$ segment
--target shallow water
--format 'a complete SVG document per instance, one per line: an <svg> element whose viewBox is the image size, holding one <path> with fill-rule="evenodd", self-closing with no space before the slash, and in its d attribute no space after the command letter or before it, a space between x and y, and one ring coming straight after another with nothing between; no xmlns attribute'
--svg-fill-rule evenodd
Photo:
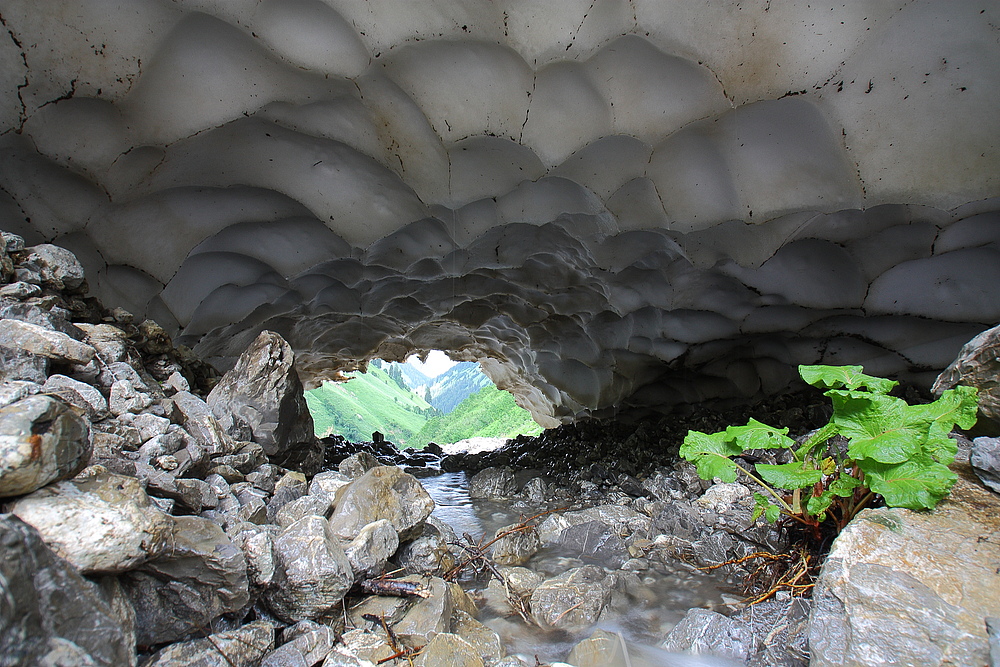
<svg viewBox="0 0 1000 667"><path fill-rule="evenodd" d="M519 655L532 665L536 655L543 663L564 660L575 644L588 637L598 628L621 634L623 646L620 664L635 667L685 667L689 665L731 665L736 663L715 658L670 654L655 648L691 607L715 608L723 606L720 577L680 570L670 570L654 562L648 570L636 573L625 592L616 592L597 625L578 632L550 631L529 625L515 615L507 617L491 613L488 607L483 610L479 620L501 635L508 653ZM469 499L468 478L463 471L425 478L421 480L436 503L434 516L451 526L458 536L467 533L477 540L484 536L491 537L498 528L520 522L525 518L548 508L524 508L522 513L505 503ZM570 558L549 549L542 549L526 566L548 578L584 564L577 558ZM474 597L482 595L486 582L464 581L463 585Z"/></svg>

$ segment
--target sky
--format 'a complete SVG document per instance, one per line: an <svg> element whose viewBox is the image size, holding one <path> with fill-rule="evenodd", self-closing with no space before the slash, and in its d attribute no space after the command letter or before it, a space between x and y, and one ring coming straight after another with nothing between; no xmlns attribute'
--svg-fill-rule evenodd
<svg viewBox="0 0 1000 667"><path fill-rule="evenodd" d="M405 362L429 377L436 377L449 369L457 363L449 358L444 352L437 350L431 350L428 355L426 362L421 363L416 355L411 355Z"/></svg>

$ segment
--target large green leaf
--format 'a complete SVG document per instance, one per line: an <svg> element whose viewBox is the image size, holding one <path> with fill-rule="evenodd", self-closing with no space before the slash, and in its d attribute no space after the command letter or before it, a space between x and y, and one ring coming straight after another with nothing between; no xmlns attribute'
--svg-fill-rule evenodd
<svg viewBox="0 0 1000 667"><path fill-rule="evenodd" d="M795 441L787 436L789 428L779 429L769 426L751 418L745 426L730 426L725 431L727 439L733 441L744 451L755 449L765 449L788 448L796 445Z"/></svg>
<svg viewBox="0 0 1000 667"><path fill-rule="evenodd" d="M963 429L968 429L975 425L978 417L978 391L974 388L961 385L945 392L934 402L913 407L931 421L925 446L925 450L941 463L948 464L952 462L957 451L957 443L948 435L956 425Z"/></svg>
<svg viewBox="0 0 1000 667"><path fill-rule="evenodd" d="M834 405L833 421L841 434L851 440L848 449L849 457L856 459L871 459L884 463L900 463L921 452L932 420L922 411L900 399L882 394L877 394L861 397L857 392L832 390L826 393L832 398Z"/></svg>
<svg viewBox="0 0 1000 667"><path fill-rule="evenodd" d="M742 454L741 448L733 442L728 439L725 432L707 434L692 430L687 434L679 451L680 455L690 462L694 463L701 478L709 480L717 477L728 483L734 482L737 477L737 466L729 457Z"/></svg>
<svg viewBox="0 0 1000 667"><path fill-rule="evenodd" d="M803 380L809 384L821 388L845 388L853 390L863 386L875 393L887 393L898 384L897 382L864 374L862 366L799 365L798 369Z"/></svg>
<svg viewBox="0 0 1000 667"><path fill-rule="evenodd" d="M881 495L889 506L913 509L931 509L948 494L957 477L948 467L925 456L921 456L898 464L886 464L868 460L858 462L866 476L866 483L871 490Z"/></svg>
<svg viewBox="0 0 1000 667"><path fill-rule="evenodd" d="M756 469L761 478L774 487L784 489L798 489L812 486L822 479L823 475L822 470L804 466L800 461L778 465L764 464L757 464Z"/></svg>

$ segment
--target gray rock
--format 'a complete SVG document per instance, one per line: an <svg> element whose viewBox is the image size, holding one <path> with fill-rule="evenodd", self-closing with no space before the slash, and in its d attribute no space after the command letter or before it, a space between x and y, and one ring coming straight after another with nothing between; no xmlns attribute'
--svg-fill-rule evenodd
<svg viewBox="0 0 1000 667"><path fill-rule="evenodd" d="M7 382L25 382L43 384L48 376L49 362L47 358L31 354L20 349L13 349L0 345L0 380Z"/></svg>
<svg viewBox="0 0 1000 667"><path fill-rule="evenodd" d="M450 631L451 617L456 604L452 588L442 579L433 577L428 580L411 575L401 579L405 581L412 581L422 584L429 594L426 598L413 598L410 605L394 628L398 635L411 637L416 643L427 643L434 635Z"/></svg>
<svg viewBox="0 0 1000 667"><path fill-rule="evenodd" d="M43 284L58 290L75 291L82 287L85 279L83 267L72 252L61 247L50 244L40 244L26 249L20 256L20 265L25 266L31 266L37 270L41 276Z"/></svg>
<svg viewBox="0 0 1000 667"><path fill-rule="evenodd" d="M137 429L143 442L147 441L158 436L166 435L171 425L169 419L148 413L143 413L135 416L131 421L131 426Z"/></svg>
<svg viewBox="0 0 1000 667"><path fill-rule="evenodd" d="M618 569L630 558L628 547L609 525L596 521L589 521L568 527L562 531L553 545L560 553L579 558L585 562L591 562Z"/></svg>
<svg viewBox="0 0 1000 667"><path fill-rule="evenodd" d="M273 535L275 532L272 526L262 526L249 522L242 522L231 528L228 532L234 544L242 550L247 564L247 571L250 582L256 586L263 587L270 585L273 580L275 571L275 559Z"/></svg>
<svg viewBox="0 0 1000 667"><path fill-rule="evenodd" d="M234 454L238 449L236 443L225 431L219 423L209 407L202 399L188 392L178 392L171 398L182 416L184 429L193 436L209 455Z"/></svg>
<svg viewBox="0 0 1000 667"><path fill-rule="evenodd" d="M525 530L515 530L521 524L511 524L497 530L494 535L495 540L491 548L491 556L496 564L510 566L524 565L540 548L541 544L537 532L534 527L529 527ZM508 534L500 537L504 533Z"/></svg>
<svg viewBox="0 0 1000 667"><path fill-rule="evenodd" d="M1000 618L994 617L986 617L985 622L989 638L989 645L990 649L989 660L989 667L1000 667Z"/></svg>
<svg viewBox="0 0 1000 667"><path fill-rule="evenodd" d="M576 667L618 667L623 664L623 651L621 641L617 635L603 630L597 630L588 638L576 644L567 657L567 661Z"/></svg>
<svg viewBox="0 0 1000 667"><path fill-rule="evenodd" d="M107 324L90 324L82 323L76 325L86 334L86 341L97 350L98 354L105 363L111 363L125 361L128 355L128 338L124 331L113 325Z"/></svg>
<svg viewBox="0 0 1000 667"><path fill-rule="evenodd" d="M0 409L0 497L10 497L29 493L49 483L76 475L87 465L92 453L88 422L70 406L59 398L35 394Z"/></svg>
<svg viewBox="0 0 1000 667"><path fill-rule="evenodd" d="M84 573L102 573L121 572L132 569L161 554L173 538L174 519L162 512L153 504L136 479L111 473L94 466L88 475L52 484L18 500L11 505L11 512L37 529L52 549Z"/></svg>
<svg viewBox="0 0 1000 667"><path fill-rule="evenodd" d="M325 518L331 507L330 500L306 495L285 504L276 512L275 521L279 527L285 528L305 516L320 516Z"/></svg>
<svg viewBox="0 0 1000 667"><path fill-rule="evenodd" d="M336 493L336 509L330 520L331 528L336 535L345 540L353 540L365 526L380 519L389 519L402 542L420 534L424 520L429 516L435 503L417 479L395 467L381 466L372 469Z"/></svg>
<svg viewBox="0 0 1000 667"><path fill-rule="evenodd" d="M287 468L300 469L303 463L310 464L304 471L313 474L319 470L311 454L320 447L314 435L312 418L305 401L302 385L294 368L294 355L288 343L274 332L264 331L242 354L233 369L227 372L208 396L208 403L224 428L231 431L241 422L249 426L253 434L253 440L261 444L272 462Z"/></svg>
<svg viewBox="0 0 1000 667"><path fill-rule="evenodd" d="M421 536L406 543L397 551L394 561L408 573L442 576L456 565L456 560L448 544L449 539L454 541L455 537L453 533L449 535L445 534L447 527L443 530L436 525L432 515L425 523Z"/></svg>
<svg viewBox="0 0 1000 667"><path fill-rule="evenodd" d="M308 489L308 494L314 496L330 498L331 505L336 493L340 488L347 485L352 479L337 471L325 471L314 476L310 482Z"/></svg>
<svg viewBox="0 0 1000 667"><path fill-rule="evenodd" d="M397 550L399 543L397 533L390 521L382 519L366 525L354 539L345 548L345 553L352 567L356 580L372 577L381 574L387 562Z"/></svg>
<svg viewBox="0 0 1000 667"><path fill-rule="evenodd" d="M234 630L212 634L205 638L172 644L155 654L149 662L145 663L144 667L257 667L261 660L274 646L274 626L264 621L255 621Z"/></svg>
<svg viewBox="0 0 1000 667"><path fill-rule="evenodd" d="M129 380L116 380L111 387L108 402L110 411L117 416L123 415L127 413L138 413L152 405L153 400L150 395L138 392Z"/></svg>
<svg viewBox="0 0 1000 667"><path fill-rule="evenodd" d="M516 612L511 605L511 598L528 600L534 592L543 581L543 576L529 569L522 567L500 567L499 570L506 582L506 586L496 577L491 578L486 591L486 604L495 614L510 615Z"/></svg>
<svg viewBox="0 0 1000 667"><path fill-rule="evenodd" d="M38 393L41 389L41 385L37 383L33 382L17 380L0 382L0 408L3 408L15 402L27 397Z"/></svg>
<svg viewBox="0 0 1000 667"><path fill-rule="evenodd" d="M218 504L218 497L213 488L202 480L194 479L178 478L176 482L178 500L187 508L197 514L204 509L214 509Z"/></svg>
<svg viewBox="0 0 1000 667"><path fill-rule="evenodd" d="M32 303L14 303L0 308L0 319L11 319L37 325L45 329L63 333L78 341L84 341L85 335L83 330L70 322L55 308L47 309Z"/></svg>
<svg viewBox="0 0 1000 667"><path fill-rule="evenodd" d="M970 455L970 463L976 475L987 487L1000 494L1000 438L979 437L974 439Z"/></svg>
<svg viewBox="0 0 1000 667"><path fill-rule="evenodd" d="M556 577L542 582L533 592L530 597L532 614L542 625L562 629L575 629L584 628L597 622L598 618L610 599L613 582L602 569L592 565L586 565L568 571Z"/></svg>
<svg viewBox="0 0 1000 667"><path fill-rule="evenodd" d="M997 380L1000 375L1000 324L979 334L962 347L957 357L938 377L933 386L932 391L936 396L959 384L978 388L979 412L997 424L1000 424L1000 384Z"/></svg>
<svg viewBox="0 0 1000 667"><path fill-rule="evenodd" d="M23 351L32 355L42 357L63 363L88 364L94 357L97 351L91 346L76 340L63 333L29 323L11 319L1 319L0 324L0 347Z"/></svg>
<svg viewBox="0 0 1000 667"><path fill-rule="evenodd" d="M0 287L0 298L11 298L21 300L29 298L41 294L41 288L37 285L21 281L19 281Z"/></svg>
<svg viewBox="0 0 1000 667"><path fill-rule="evenodd" d="M237 612L249 602L248 582L245 562L242 551L233 544L218 525L201 517L184 516L175 518L176 525L167 548L159 557L146 563L141 569L120 576L123 588L136 610L138 642L142 645L151 645L183 639L192 633L206 627L222 614Z"/></svg>
<svg viewBox="0 0 1000 667"><path fill-rule="evenodd" d="M452 633L459 635L467 642L472 645L487 667L494 665L504 656L503 644L499 635L477 620L470 614L460 609L453 609L451 627Z"/></svg>
<svg viewBox="0 0 1000 667"><path fill-rule="evenodd" d="M266 594L269 605L277 617L288 622L317 618L331 611L341 600L354 581L354 575L347 557L329 523L321 517L310 516L301 519L284 530L275 541L276 566L273 587Z"/></svg>
<svg viewBox="0 0 1000 667"><path fill-rule="evenodd" d="M342 461L338 466L339 474L349 480L356 479L368 471L381 465L378 460L371 453L364 451L353 454Z"/></svg>
<svg viewBox="0 0 1000 667"><path fill-rule="evenodd" d="M48 377L42 388L45 393L57 395L68 403L86 411L88 418L92 421L99 421L109 416L108 402L100 392L92 386L60 374L55 374Z"/></svg>
<svg viewBox="0 0 1000 667"><path fill-rule="evenodd" d="M494 468L490 467L483 470L473 476L469 483L469 496L475 499L508 498L514 495L517 489L513 473L509 468Z"/></svg>
<svg viewBox="0 0 1000 667"><path fill-rule="evenodd" d="M690 610L670 632L660 646L667 651L717 656L745 660L757 651L757 639L747 624L743 622L706 609L695 608Z"/></svg>
<svg viewBox="0 0 1000 667"><path fill-rule="evenodd" d="M119 615L97 586L83 578L72 566L49 549L36 530L10 514L0 514L0 665L43 665L49 656L58 653L69 657L66 665L111 665L134 666L136 661L133 639L119 621Z"/></svg>
<svg viewBox="0 0 1000 667"><path fill-rule="evenodd" d="M436 635L426 644L422 650L417 664L421 667L484 667L485 663L474 646L458 635L444 632Z"/></svg>
<svg viewBox="0 0 1000 667"><path fill-rule="evenodd" d="M305 620L297 623L293 626L284 630L285 643L264 657L261 661L259 667L291 667L301 665L308 667L320 663L330 652L336 640L333 630L327 626L318 624L312 621Z"/></svg>
<svg viewBox="0 0 1000 667"><path fill-rule="evenodd" d="M808 620L812 601L799 597L781 600L771 600L755 604L744 608L732 615L732 619L744 622L757 639L758 651L747 659L747 667L806 667L809 660L808 637Z"/></svg>
<svg viewBox="0 0 1000 667"><path fill-rule="evenodd" d="M816 584L809 624L810 665L873 665L912 664L917 665L986 664L990 648L983 617L1000 616L1000 579L995 572L1000 559L1000 541L988 536L999 534L1000 497L960 477L949 497L928 514L893 507L862 511L836 539Z"/></svg>
<svg viewBox="0 0 1000 667"><path fill-rule="evenodd" d="M288 471L275 484L273 493L267 503L269 520L275 521L278 513L284 506L306 495L308 487L305 477L302 473ZM253 487L255 491L260 492L265 498L267 493Z"/></svg>

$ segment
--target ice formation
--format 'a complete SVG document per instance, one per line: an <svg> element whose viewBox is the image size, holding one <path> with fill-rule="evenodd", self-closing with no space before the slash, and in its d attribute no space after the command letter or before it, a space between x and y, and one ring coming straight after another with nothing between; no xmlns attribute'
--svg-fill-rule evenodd
<svg viewBox="0 0 1000 667"><path fill-rule="evenodd" d="M313 377L372 358L401 359L414 350L446 349L457 358L484 359L485 370L547 425L585 415L719 397L748 397L786 387L798 363L862 363L870 372L930 381L968 339L1000 318L1000 5L968 0L886 0L843 3L656 0L53 0L0 0L0 228L71 248L87 266L90 285L103 300L156 320L224 367L265 327L282 333L299 351L302 375Z"/></svg>

